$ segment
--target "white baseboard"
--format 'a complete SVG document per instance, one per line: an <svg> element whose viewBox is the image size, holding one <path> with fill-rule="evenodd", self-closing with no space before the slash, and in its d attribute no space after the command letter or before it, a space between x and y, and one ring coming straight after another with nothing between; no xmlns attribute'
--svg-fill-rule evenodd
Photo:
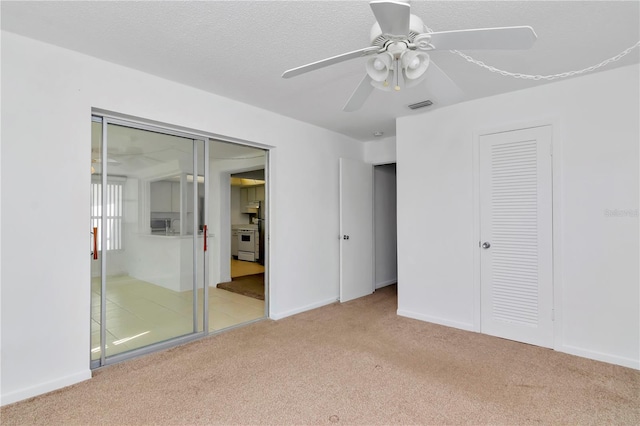
<svg viewBox="0 0 640 426"><path fill-rule="evenodd" d="M26 388L4 394L0 398L0 404L2 406L40 395L90 379L92 376L91 372L88 368L87 370L50 381Z"/></svg>
<svg viewBox="0 0 640 426"><path fill-rule="evenodd" d="M274 320L278 320L287 317L310 310L314 309L331 304L339 300L335 298L327 299L326 300L311 304L298 308L293 309L285 312L275 313L271 312L269 317Z"/></svg>
<svg viewBox="0 0 640 426"><path fill-rule="evenodd" d="M378 283L376 283L375 288L377 289L388 286L393 284L397 284L397 278L394 279L385 281Z"/></svg>
<svg viewBox="0 0 640 426"><path fill-rule="evenodd" d="M397 315L414 319L446 326L464 330L469 331L475 332L474 327L472 323L467 323L455 321L443 318L430 316L401 309L397 309Z"/></svg>
<svg viewBox="0 0 640 426"><path fill-rule="evenodd" d="M623 357L606 353L599 352L586 349L569 345L563 345L555 349L556 351L595 360L640 370L640 359L635 359Z"/></svg>
<svg viewBox="0 0 640 426"><path fill-rule="evenodd" d="M638 370L640 370L640 359L629 358L611 354L594 351L569 345L563 345L553 349L557 351L594 360L622 366ZM398 309L397 315L419 320L473 332L476 332L472 324L448 320L443 318L430 316L409 311Z"/></svg>

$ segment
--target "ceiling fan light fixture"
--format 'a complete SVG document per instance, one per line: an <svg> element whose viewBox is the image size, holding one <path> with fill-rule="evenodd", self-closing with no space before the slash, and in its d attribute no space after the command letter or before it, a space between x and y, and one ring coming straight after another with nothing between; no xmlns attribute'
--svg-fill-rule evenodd
<svg viewBox="0 0 640 426"><path fill-rule="evenodd" d="M281 77L288 78L341 62L366 56L371 57L366 63L366 74L343 108L344 111L354 111L361 107L374 88L389 91L393 88L397 91L402 88L416 85L427 78L426 72L430 65L430 58L424 51L439 50L449 50L478 65L490 68L483 63L463 54L458 50L499 49L529 49L537 37L532 28L527 26L488 28L434 32L424 25L420 18L410 13L411 9L410 4L397 0L374 0L369 3L376 20L371 30L371 46L327 58L285 71ZM451 91L456 93L449 98L462 99L461 90L434 64L428 75L429 80L438 80L445 83ZM501 74L515 76L517 74L502 71ZM495 72L500 70L490 69Z"/></svg>
<svg viewBox="0 0 640 426"><path fill-rule="evenodd" d="M397 74L392 68L388 73L386 78L382 81L377 81L371 78L370 83L374 88L385 91L391 91L393 90L398 91L402 86L401 79L400 81Z"/></svg>
<svg viewBox="0 0 640 426"><path fill-rule="evenodd" d="M404 76L408 87L416 84L422 80L429 65L430 61L429 55L424 52L419 52L410 50L403 53L401 60Z"/></svg>
<svg viewBox="0 0 640 426"><path fill-rule="evenodd" d="M373 81L382 82L386 80L389 75L391 68L392 58L390 54L384 52L373 57L368 60L366 64L366 69L367 73Z"/></svg>

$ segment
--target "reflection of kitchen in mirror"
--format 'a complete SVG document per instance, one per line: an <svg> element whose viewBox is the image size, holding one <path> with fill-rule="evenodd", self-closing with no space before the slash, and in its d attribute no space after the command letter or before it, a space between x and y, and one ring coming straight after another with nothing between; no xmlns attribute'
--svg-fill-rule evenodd
<svg viewBox="0 0 640 426"><path fill-rule="evenodd" d="M194 195L193 174L183 173L149 182L150 229L153 235L175 236L173 235L193 235L194 220L197 220L197 231L199 235L202 233L204 221L204 176L198 176L198 182L197 213L194 213Z"/></svg>
<svg viewBox="0 0 640 426"><path fill-rule="evenodd" d="M264 197L266 150L214 140L198 139L164 133L164 129L138 129L134 125L104 124L100 117L92 119L91 158L91 235L94 243L91 260L92 289L91 331L91 359L94 367L100 364L102 356L110 357L158 343L203 331L206 317L209 332L214 332L268 316L265 300L265 251L263 227L260 221ZM221 242L218 224L227 230L231 223L250 229L249 238L241 238L242 260L233 259L241 266L233 266L229 275L229 254L218 245L229 245L228 238ZM234 202L231 216L219 215L219 205L229 210L227 175L262 168L257 176L244 176L233 189ZM224 253L224 268L212 259ZM204 226L214 230L205 241ZM205 193L205 172L209 178ZM210 205L205 218L205 204Z"/></svg>
<svg viewBox="0 0 640 426"><path fill-rule="evenodd" d="M204 236L201 231L203 222L204 192L205 146L210 141L172 134L170 130L151 127L143 129L130 122L113 123L95 115L92 119L91 191L90 210L94 249L91 261L91 357L93 367L103 365L107 358L204 330L203 293L205 282L205 263L193 259L203 259ZM220 322L212 308L209 318L209 328L214 329ZM256 308L256 315L263 312Z"/></svg>

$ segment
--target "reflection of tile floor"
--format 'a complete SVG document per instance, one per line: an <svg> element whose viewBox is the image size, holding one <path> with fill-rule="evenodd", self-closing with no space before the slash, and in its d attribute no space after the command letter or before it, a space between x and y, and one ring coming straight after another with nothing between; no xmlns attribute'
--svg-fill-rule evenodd
<svg viewBox="0 0 640 426"><path fill-rule="evenodd" d="M177 292L127 276L112 276L107 279L106 323L107 327L106 343L108 356L149 345L192 332L193 310L192 292ZM264 317L264 301L251 298L212 287L209 287L209 331L219 330L248 321ZM92 282L92 306L91 337L92 359L98 359L100 355L100 278L94 278ZM202 331L202 290L199 290L199 305L197 309L199 319L199 330Z"/></svg>

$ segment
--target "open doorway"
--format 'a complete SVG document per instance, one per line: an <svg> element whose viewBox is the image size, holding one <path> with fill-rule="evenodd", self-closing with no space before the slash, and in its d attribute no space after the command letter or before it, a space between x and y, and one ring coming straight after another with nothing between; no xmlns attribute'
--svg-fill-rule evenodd
<svg viewBox="0 0 640 426"><path fill-rule="evenodd" d="M231 174L230 178L231 192L230 210L232 230L236 231L238 238L232 238L231 242L232 258L242 262L253 262L260 266L264 265L264 226L266 211L265 170L261 169ZM231 277L246 275L242 268L232 268ZM255 231L255 235L241 235L248 230ZM250 272L261 268L248 266L246 270Z"/></svg>
<svg viewBox="0 0 640 426"><path fill-rule="evenodd" d="M230 216L231 220L230 259L230 281L217 284L218 288L222 288L239 294L264 300L265 296L265 239L266 209L265 172L264 168L255 170L230 174Z"/></svg>
<svg viewBox="0 0 640 426"><path fill-rule="evenodd" d="M212 293L221 299L231 303L222 310L224 314L219 316L220 323L214 325L214 331L263 318L268 315L268 282L266 278L268 270L267 224L268 150L219 141L214 141L212 148L213 177L212 196L215 204L214 213L217 217L215 221L218 227L216 231L214 269L210 282Z"/></svg>
<svg viewBox="0 0 640 426"><path fill-rule="evenodd" d="M396 194L397 190L396 181L396 163L374 166L374 231L375 263L374 277L376 289L397 283L397 223Z"/></svg>

